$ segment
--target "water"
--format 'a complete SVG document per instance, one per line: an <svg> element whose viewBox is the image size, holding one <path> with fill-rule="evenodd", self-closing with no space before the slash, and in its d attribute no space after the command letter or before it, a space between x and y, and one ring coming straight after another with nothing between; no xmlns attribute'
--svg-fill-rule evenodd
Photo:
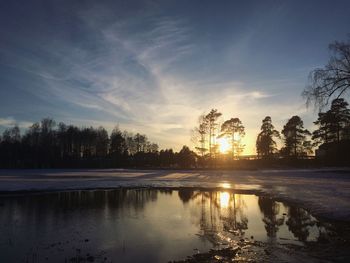
<svg viewBox="0 0 350 263"><path fill-rule="evenodd" d="M78 259L111 262L165 262L182 259L199 251L204 252L214 247L221 248L230 245L243 238L265 242L269 244L280 243L291 243L300 245L308 241L316 241L322 238L327 232L315 218L303 209L272 200L268 197L238 194L228 191L203 191L187 189L173 190L145 189L116 189L118 190L80 191L40 194L20 196L0 196L0 262L70 262Z"/></svg>

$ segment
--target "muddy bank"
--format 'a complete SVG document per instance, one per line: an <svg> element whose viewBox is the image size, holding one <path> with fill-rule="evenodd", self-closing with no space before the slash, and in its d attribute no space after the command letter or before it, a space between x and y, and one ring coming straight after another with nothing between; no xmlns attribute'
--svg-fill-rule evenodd
<svg viewBox="0 0 350 263"><path fill-rule="evenodd" d="M335 232L326 239L318 242L310 242L303 245L271 243L266 243L252 240L242 239L234 244L236 245L220 249L211 249L206 252L202 252L195 250L193 255L189 256L185 259L176 261L169 261L173 263L203 263L226 262L306 262L348 262L350 255L350 253L348 249L350 244L349 239L349 225L346 225L347 230L343 229L339 232ZM347 232L340 232L345 230Z"/></svg>

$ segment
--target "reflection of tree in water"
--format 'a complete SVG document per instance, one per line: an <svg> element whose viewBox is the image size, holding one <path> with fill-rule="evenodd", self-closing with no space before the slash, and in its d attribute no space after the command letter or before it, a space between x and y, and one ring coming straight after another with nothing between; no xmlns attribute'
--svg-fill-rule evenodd
<svg viewBox="0 0 350 263"><path fill-rule="evenodd" d="M232 194L230 194L229 199L229 206L228 204L227 209L221 216L222 221L223 219L224 229L232 231L238 231L241 235L242 231L248 229L248 219L244 214L243 212L246 207L246 205L244 201L241 197L240 195Z"/></svg>
<svg viewBox="0 0 350 263"><path fill-rule="evenodd" d="M288 226L288 228L294 235L300 241L305 241L308 239L309 235L309 229L316 224L316 220L305 210L301 208L295 207L289 207L289 213L288 215L289 217L286 223Z"/></svg>
<svg viewBox="0 0 350 263"><path fill-rule="evenodd" d="M166 189L159 189L159 192L163 194L170 195L172 194L172 189L168 189L164 188Z"/></svg>
<svg viewBox="0 0 350 263"><path fill-rule="evenodd" d="M187 188L180 188L178 192L178 195L181 200L184 204L189 202L189 199L190 201L194 194L194 193L193 189Z"/></svg>
<svg viewBox="0 0 350 263"><path fill-rule="evenodd" d="M119 213L137 213L143 210L146 204L149 202L157 200L157 190L145 189L117 189L115 190L81 191L64 192L12 197L8 199L7 205L9 213L8 218L12 220L19 215L19 217L25 219L29 225L45 225L53 220L66 220L67 217L86 215L86 211L91 210L95 218L99 218L100 214L113 216Z"/></svg>
<svg viewBox="0 0 350 263"><path fill-rule="evenodd" d="M136 209L142 209L145 205L148 202L157 200L157 190L147 189L126 189L122 188L120 189L112 190L82 191L65 192L45 194L43 195L35 195L25 198L17 197L18 204L27 207L31 207L32 210L38 210L38 209L46 211L68 209L74 210L84 208L102 209L107 207L111 209L123 207L132 207Z"/></svg>
<svg viewBox="0 0 350 263"><path fill-rule="evenodd" d="M217 192L191 191L186 189L178 193L180 198L186 204L189 200L193 200L200 208L199 222L200 228L203 232L203 236L210 239L214 235L223 231L223 230L227 231L240 233L248 227L248 218L245 216L244 211L246 205L243 199L240 195L227 192Z"/></svg>
<svg viewBox="0 0 350 263"><path fill-rule="evenodd" d="M263 220L267 234L267 236L271 238L275 238L280 226L284 224L284 219L283 217L279 218L276 217L279 213L280 205L269 197L260 196L258 200L258 204L260 209L264 216Z"/></svg>
<svg viewBox="0 0 350 263"><path fill-rule="evenodd" d="M107 194L108 200L108 208L124 208L128 209L132 208L136 210L142 210L146 204L146 203L157 200L158 191L153 189L122 189L116 190L111 191Z"/></svg>

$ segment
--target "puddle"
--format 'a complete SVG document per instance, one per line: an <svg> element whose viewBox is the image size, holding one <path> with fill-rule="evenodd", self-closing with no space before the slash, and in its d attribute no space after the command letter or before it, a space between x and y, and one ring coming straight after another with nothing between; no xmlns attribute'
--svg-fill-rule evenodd
<svg viewBox="0 0 350 263"><path fill-rule="evenodd" d="M65 192L0 197L0 256L1 262L165 262L184 259L189 256L206 252L212 249L223 249L230 247L259 244L276 245L282 244L304 246L305 242L313 242L327 240L330 230L305 210L276 201L264 196L236 194L227 188L220 191L202 191L185 188L178 190L140 189L127 189Z"/></svg>

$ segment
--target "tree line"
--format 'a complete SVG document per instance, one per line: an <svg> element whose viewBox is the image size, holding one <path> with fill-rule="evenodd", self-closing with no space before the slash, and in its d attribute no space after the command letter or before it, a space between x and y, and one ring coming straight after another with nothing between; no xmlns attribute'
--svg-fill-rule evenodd
<svg viewBox="0 0 350 263"><path fill-rule="evenodd" d="M245 128L241 120L237 117L231 118L219 124L219 118L223 115L218 110L213 109L207 114L200 116L198 125L193 131L192 138L195 145L195 152L185 145L179 152L175 152L171 149L160 150L157 144L149 141L146 135L138 133L134 134L115 127L109 135L104 127L79 127L62 123L57 124L53 119L45 118L39 123L34 123L22 135L18 126L6 129L0 137L0 168L39 168L84 167L104 168L111 167L150 167L173 168L217 167L224 161L239 160L245 146L243 142L245 134ZM261 128L256 140L257 159L303 159L312 153L314 149L318 147L317 154L320 158L339 161L348 159L350 147L350 110L346 101L342 97L333 100L329 109L323 112L319 112L317 120L313 123L318 127L312 132L308 131L304 126L303 120L298 116L292 116L283 127L281 132L276 130L269 115L262 120ZM224 140L230 146L224 155L220 150L220 140ZM278 150L276 139L282 140L283 146Z"/></svg>
<svg viewBox="0 0 350 263"><path fill-rule="evenodd" d="M61 122L57 125L53 119L45 118L39 122L35 123L28 128L22 136L18 126L6 129L0 137L0 168L66 168L87 167L96 168L119 167L190 167L194 162L195 155L186 145L178 152L174 152L172 149L160 150L157 144L149 141L146 135L138 133L134 134L127 131L121 131L117 126L113 129L110 136L105 128L84 127L80 128L73 125L67 125Z"/></svg>

